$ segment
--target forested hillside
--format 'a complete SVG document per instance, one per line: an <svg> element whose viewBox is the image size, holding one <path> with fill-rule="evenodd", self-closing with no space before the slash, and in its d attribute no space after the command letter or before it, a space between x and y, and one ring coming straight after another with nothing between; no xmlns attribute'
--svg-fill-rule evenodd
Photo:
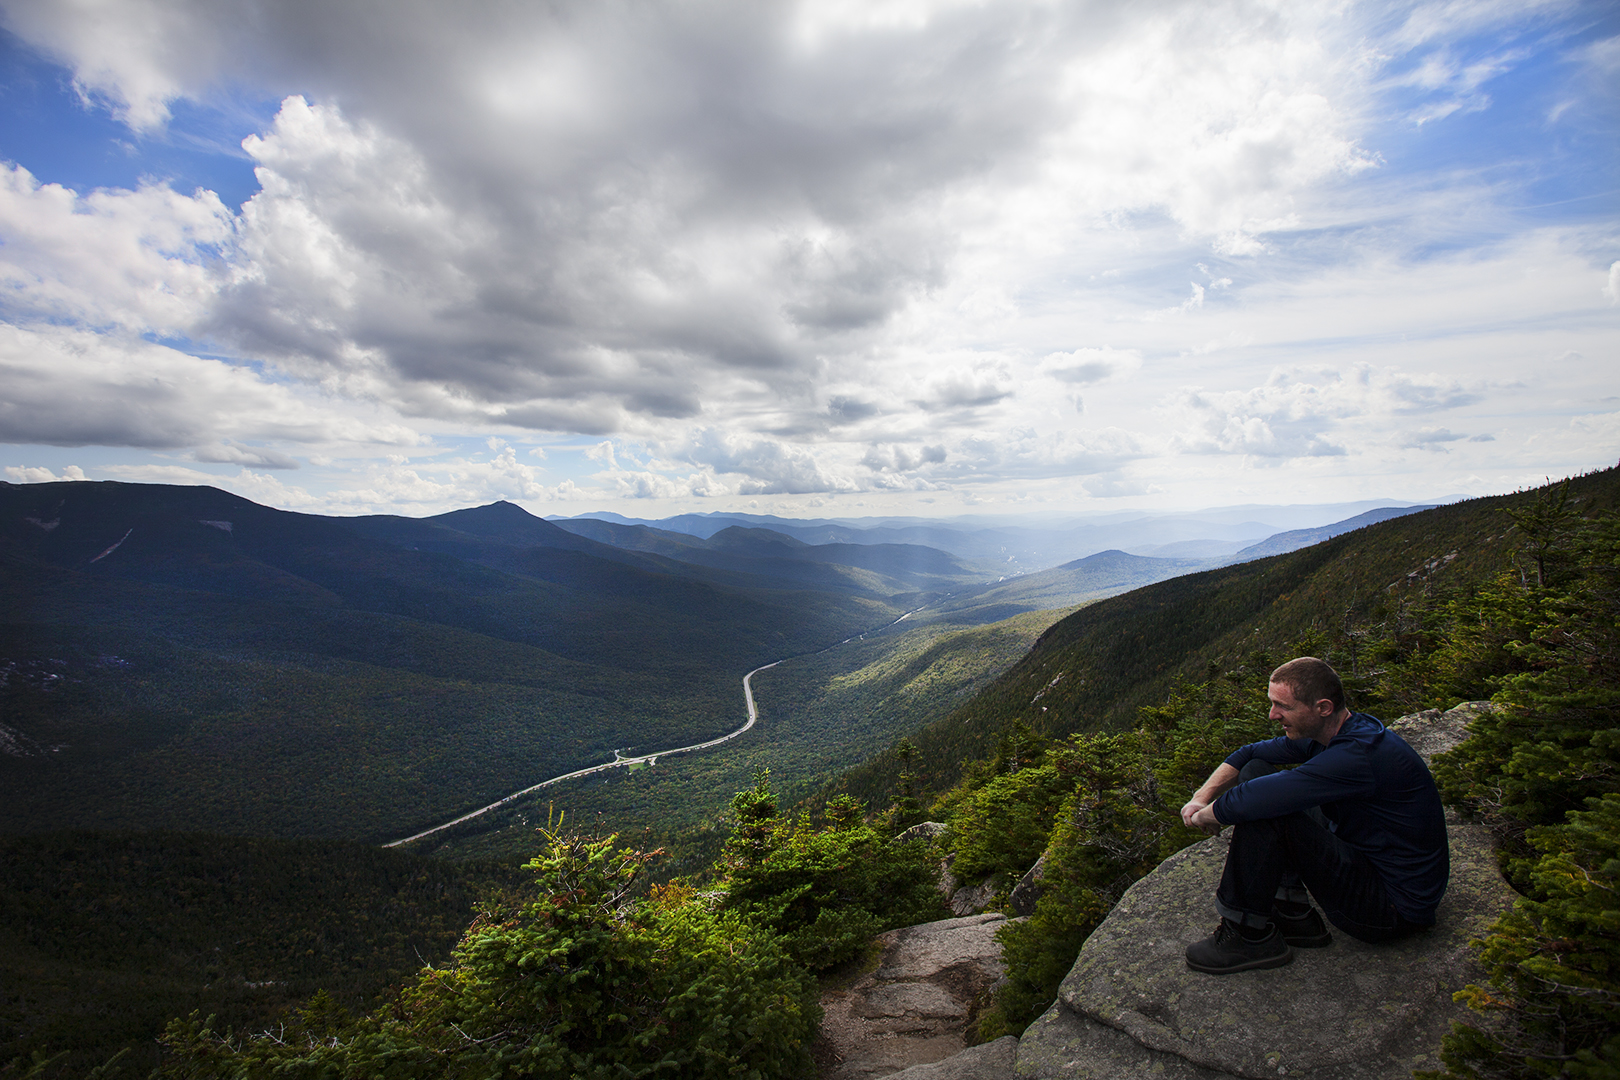
<svg viewBox="0 0 1620 1080"><path fill-rule="evenodd" d="M195 1018L169 1026L166 1075L602 1076L665 1069L680 1075L801 1075L815 1016L807 974L857 960L871 933L939 914L927 867L948 852L955 873L1008 885L1043 852L1046 869L1034 915L1000 930L1010 975L977 1023L982 1039L1019 1031L1048 1005L1081 944L1127 887L1200 834L1181 826L1176 808L1232 746L1269 734L1263 687L1274 660L1311 649L1359 672L1358 704L1381 710L1491 696L1464 743L1434 761L1444 798L1494 827L1520 899L1481 945L1488 983L1467 991L1481 1018L1446 1037L1432 1080L1612 1077L1620 1065L1620 951L1613 929L1620 860L1620 760L1614 740L1620 697L1620 520L1607 499L1609 475L1508 499L1498 522L1512 534L1501 559L1450 591L1417 582L1380 623L1352 625L1336 645L1319 627L1186 681L1119 730L1045 739L1015 718L997 733L993 755L969 764L961 781L927 807L907 788L879 815L847 796L829 798L819 818L783 813L766 774L730 801L730 835L703 892L681 883L634 898L654 854L550 831L530 868L537 878L532 900L469 928L449 969L424 971L380 1008L356 1019L309 1007L275 1032L243 1038ZM936 844L888 839L895 828L928 813L949 826Z"/></svg>
<svg viewBox="0 0 1620 1080"><path fill-rule="evenodd" d="M1342 656L1344 673L1352 689L1367 689L1380 661L1363 657L1363 643L1380 634L1417 632L1411 624L1419 607L1476 589L1518 558L1525 538L1507 511L1534 504L1534 491L1461 502L1387 520L1287 554L1167 580L1089 605L1051 627L1021 661L972 701L909 737L917 752L910 768L936 789L948 788L960 774L963 762L990 756L1000 735L1016 722L1049 737L1128 728L1141 706L1163 703L1179 680L1201 680L1212 670L1226 670L1250 656L1307 644ZM901 763L891 748L829 788L884 803L897 791ZM1569 492L1586 514L1620 505L1620 470L1611 469L1572 479Z"/></svg>
<svg viewBox="0 0 1620 1080"><path fill-rule="evenodd" d="M670 850L660 874L696 873L712 862L728 830L724 815L729 794L749 785L760 770L768 770L784 803L796 802L929 719L945 715L1021 657L1061 611L1036 611L980 626L971 611L965 624L927 613L817 653L795 658L758 673L753 683L760 710L760 725L727 745L724 751L661 759L656 765L615 771L542 791L494 811L470 826L447 830L413 846L452 857L521 857L533 846L533 825L555 810L580 821L600 821Z"/></svg>
<svg viewBox="0 0 1620 1080"><path fill-rule="evenodd" d="M248 839L199 834L62 832L0 839L0 1075L16 1074L5 1065L42 1048L62 1055L50 1075L81 1076L127 1046L121 1075L144 1078L158 1062L156 1035L170 1019L199 1009L234 1027L260 1026L321 990L346 1009L363 1009L381 992L428 963L442 964L472 918L479 897L503 895L526 881L511 864L449 864L351 842Z"/></svg>
<svg viewBox="0 0 1620 1080"><path fill-rule="evenodd" d="M783 580L698 567L593 543L507 505L457 512L439 520L323 518L271 510L213 489L98 483L0 485L1 723L9 752L0 755L0 780L16 797L6 828L197 828L246 834L391 839L489 801L545 777L611 758L612 748L682 745L723 734L743 720L737 679L754 665L817 649L903 612L882 590L806 590Z"/></svg>

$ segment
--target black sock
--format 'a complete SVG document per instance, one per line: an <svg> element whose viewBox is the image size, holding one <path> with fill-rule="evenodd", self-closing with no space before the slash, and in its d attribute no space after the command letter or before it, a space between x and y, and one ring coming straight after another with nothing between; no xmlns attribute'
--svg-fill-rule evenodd
<svg viewBox="0 0 1620 1080"><path fill-rule="evenodd" d="M1293 919L1302 918L1310 912L1312 906L1307 902L1287 901L1278 899L1274 901L1274 909L1285 918Z"/></svg>
<svg viewBox="0 0 1620 1080"><path fill-rule="evenodd" d="M1270 923L1265 928L1256 928L1246 925L1240 925L1239 930L1244 940L1254 942L1264 940L1273 932Z"/></svg>

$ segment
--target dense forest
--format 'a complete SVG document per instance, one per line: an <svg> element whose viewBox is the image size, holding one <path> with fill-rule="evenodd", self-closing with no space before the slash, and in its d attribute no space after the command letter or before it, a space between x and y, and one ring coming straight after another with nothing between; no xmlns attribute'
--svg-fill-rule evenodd
<svg viewBox="0 0 1620 1080"><path fill-rule="evenodd" d="M161 1068L169 1076L724 1076L800 1075L816 1018L815 976L844 963L857 964L873 932L942 914L931 885L934 860L949 853L959 875L998 876L1003 893L1044 852L1047 874L1034 917L1002 931L1011 977L978 1024L981 1038L1019 1030L1048 1005L1084 939L1127 886L1197 835L1181 827L1174 810L1234 744L1271 734L1264 707L1265 674L1289 655L1320 654L1345 672L1356 706L1386 717L1488 697L1496 703L1461 747L1435 761L1444 798L1492 826L1520 901L1481 947L1486 980L1467 992L1479 1019L1447 1038L1437 1078L1620 1076L1620 944L1616 877L1620 871L1620 473L1610 470L1544 488L1394 519L1291 554L1165 582L1087 606L1048 628L1027 656L972 699L797 807L784 806L774 778L761 769L729 802L714 864L667 882L651 835L593 836L592 822L544 821L518 889L487 870L485 899L456 944L364 1004L376 983L331 969L330 984L270 1024L221 1007L172 1012ZM78 882L98 898L120 863L111 847L76 878L56 871L5 902L42 903ZM251 947L227 967L244 984L288 977L263 972ZM937 842L897 841L899 829L930 817L949 826ZM68 928L54 963L91 964L74 942L90 932ZM9 1065L13 1075L69 1075L46 1056ZM18 1053L62 1049L35 1030L9 1044ZM340 945L378 972L395 970L382 951ZM37 974L39 940L9 946ZM138 933L105 955L136 954ZM263 955L286 949L264 934Z"/></svg>
<svg viewBox="0 0 1620 1080"><path fill-rule="evenodd" d="M0 485L0 722L16 752L0 755L0 780L16 797L8 827L19 832L66 827L199 829L235 834L391 840L490 802L545 777L612 759L613 748L677 746L719 736L743 722L737 678L758 664L823 647L904 613L871 571L816 564L840 588L803 589L795 579L712 569L600 545L501 503L421 521L399 518L336 519L274 511L216 490L108 483Z"/></svg>
<svg viewBox="0 0 1620 1080"><path fill-rule="evenodd" d="M60 832L0 839L0 1062L0 1075L16 1075L36 1052L56 1061L47 1075L80 1076L126 1047L119 1075L144 1076L159 1063L156 1036L170 1019L201 1010L234 1027L263 1023L320 991L356 1010L427 963L443 964L483 898L505 895L523 887L527 877L508 863L446 863L352 842L248 839L197 834Z"/></svg>
<svg viewBox="0 0 1620 1080"><path fill-rule="evenodd" d="M649 841L668 850L658 874L695 873L713 861L729 829L723 818L728 794L750 784L757 771L768 770L783 801L794 803L813 793L827 780L866 760L921 723L946 714L1018 660L1046 627L1066 613L1062 610L1029 612L986 625L975 625L977 608L969 610L965 626L957 612L920 616L807 656L793 658L755 675L753 684L760 711L760 725L727 745L726 751L660 759L656 766L614 771L538 792L477 820L413 845L418 851L452 857L523 858L532 849L534 824L556 810L578 821L603 821L629 833L651 830Z"/></svg>

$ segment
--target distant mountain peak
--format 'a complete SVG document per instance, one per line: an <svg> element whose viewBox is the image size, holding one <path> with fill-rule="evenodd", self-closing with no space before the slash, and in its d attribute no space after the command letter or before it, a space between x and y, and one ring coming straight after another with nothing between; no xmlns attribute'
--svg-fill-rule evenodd
<svg viewBox="0 0 1620 1080"><path fill-rule="evenodd" d="M529 512L515 503L503 500L486 505L453 511L425 519L464 533L492 538L512 540L540 537L555 539L573 536L558 526Z"/></svg>

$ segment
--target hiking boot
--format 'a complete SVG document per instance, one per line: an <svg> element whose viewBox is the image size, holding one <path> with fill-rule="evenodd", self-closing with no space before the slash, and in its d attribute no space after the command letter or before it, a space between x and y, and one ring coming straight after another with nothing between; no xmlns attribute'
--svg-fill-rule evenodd
<svg viewBox="0 0 1620 1080"><path fill-rule="evenodd" d="M1291 949L1275 925L1269 926L1266 936L1256 941L1245 939L1237 924L1223 918L1213 935L1186 947L1186 962L1193 970L1220 975L1255 969L1273 968L1288 964L1293 958Z"/></svg>
<svg viewBox="0 0 1620 1080"><path fill-rule="evenodd" d="M1271 922L1280 932L1286 945L1295 948L1319 948L1331 945L1333 938L1322 917L1314 907L1308 907L1304 914L1296 916L1286 915L1274 906L1270 913Z"/></svg>

